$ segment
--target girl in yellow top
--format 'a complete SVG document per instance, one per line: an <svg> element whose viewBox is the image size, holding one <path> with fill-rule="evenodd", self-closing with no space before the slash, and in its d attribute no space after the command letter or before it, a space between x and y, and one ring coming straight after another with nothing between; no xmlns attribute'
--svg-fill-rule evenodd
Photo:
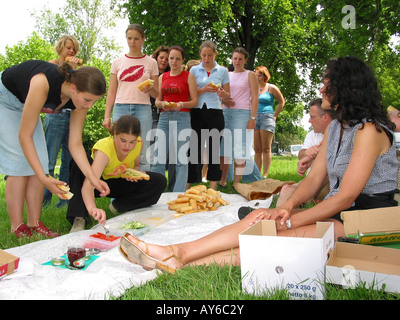
<svg viewBox="0 0 400 320"><path fill-rule="evenodd" d="M142 140L140 136L140 122L135 116L129 115L123 115L119 120L114 123L110 131L110 137L104 138L98 141L94 146L92 150L92 156L89 160L91 163L94 173L102 180L106 181L110 189L108 197L113 198L110 208L113 211L124 212L153 205L156 203L166 187L166 180L165 176L157 173L147 172L150 177L150 180L134 180L127 178L121 178L126 168L131 168L139 170L140 158L142 146ZM96 207L95 197L99 197L99 192L92 187L76 165L72 163L70 171L70 185L71 191L74 195L69 203L67 214L67 220L74 224L76 218L80 219L85 218L86 222L90 222L89 214L97 221L104 225L106 218L106 214L104 210Z"/></svg>

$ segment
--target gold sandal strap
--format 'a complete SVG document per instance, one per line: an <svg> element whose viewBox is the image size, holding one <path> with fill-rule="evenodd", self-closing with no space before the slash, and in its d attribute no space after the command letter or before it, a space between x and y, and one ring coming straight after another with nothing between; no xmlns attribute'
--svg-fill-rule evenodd
<svg viewBox="0 0 400 320"><path fill-rule="evenodd" d="M173 248L172 245L167 246L171 249L172 254L168 257L160 261L165 262L171 259L172 258L176 259L182 266L184 265L182 261L176 256Z"/></svg>

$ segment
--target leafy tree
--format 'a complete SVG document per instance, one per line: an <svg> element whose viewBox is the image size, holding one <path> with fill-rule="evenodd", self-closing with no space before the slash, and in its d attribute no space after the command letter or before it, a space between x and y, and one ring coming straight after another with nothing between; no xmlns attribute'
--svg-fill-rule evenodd
<svg viewBox="0 0 400 320"><path fill-rule="evenodd" d="M80 43L81 49L79 55L86 64L94 56L101 57L106 60L112 60L121 48L116 43L115 39L106 35L106 31L112 31L116 25L115 21L119 15L114 2L115 0L104 2L104 0L66 0L66 5L61 8L62 12L53 13L50 9L45 7L38 13L32 13L36 20L36 28L41 36L46 40L53 44L64 34L70 34L75 36Z"/></svg>
<svg viewBox="0 0 400 320"><path fill-rule="evenodd" d="M328 0L322 1L314 0L314 4L320 8L316 17L320 22L321 26L321 34L324 37L319 37L317 41L329 39L333 53L330 57L350 55L356 56L364 60L374 71L381 86L381 90L383 95L383 103L386 107L392 104L400 106L400 92L395 89L397 80L400 73L399 60L399 49L390 44L394 36L399 36L400 24L400 16L398 13L400 9L400 2L393 0L370 0L366 1L346 0Z"/></svg>
<svg viewBox="0 0 400 320"><path fill-rule="evenodd" d="M33 32L31 36L25 41L19 41L17 44L10 47L6 45L5 55L0 55L0 70L4 70L9 67L27 60L37 59L38 60L43 60L47 61L52 59L55 55L54 51L51 45L46 41L40 38L36 32Z"/></svg>
<svg viewBox="0 0 400 320"><path fill-rule="evenodd" d="M100 139L108 136L108 132L102 125L104 117L106 102L106 95L103 98L96 102L92 108L88 111L83 130L83 144L86 150L86 151L90 152L94 144ZM111 62L101 59L93 57L92 56L91 65L98 68L102 71L106 78L107 84L108 88L109 77L108 77L111 66Z"/></svg>

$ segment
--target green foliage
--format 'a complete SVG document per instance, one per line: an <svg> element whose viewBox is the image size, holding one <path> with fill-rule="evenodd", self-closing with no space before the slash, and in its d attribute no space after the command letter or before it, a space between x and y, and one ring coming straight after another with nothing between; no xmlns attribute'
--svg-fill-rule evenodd
<svg viewBox="0 0 400 320"><path fill-rule="evenodd" d="M120 49L113 37L106 36L105 31L112 31L116 25L115 20L118 14L113 4L106 0L66 0L66 5L59 9L62 12L54 12L47 8L43 8L39 13L32 14L36 20L36 27L40 35L50 43L54 44L63 34L70 34L75 36L79 42L81 49L77 56L82 58L85 64L89 61L93 55L108 60L115 58L116 54Z"/></svg>
<svg viewBox="0 0 400 320"><path fill-rule="evenodd" d="M104 116L106 101L106 95L103 98L96 102L92 108L88 111L83 130L83 144L86 151L90 152L94 144L100 139L108 136L109 134L107 130L102 126ZM111 67L111 63L98 58L92 57L90 64L91 65L98 68L102 71L105 76L107 83L107 87L108 87L110 67Z"/></svg>
<svg viewBox="0 0 400 320"><path fill-rule="evenodd" d="M56 56L52 47L49 43L40 38L36 32L33 32L31 36L25 41L20 41L15 45L11 47L7 46L5 51L5 55L0 55L0 71L5 69L16 64L29 60L41 60L48 61L52 59Z"/></svg>

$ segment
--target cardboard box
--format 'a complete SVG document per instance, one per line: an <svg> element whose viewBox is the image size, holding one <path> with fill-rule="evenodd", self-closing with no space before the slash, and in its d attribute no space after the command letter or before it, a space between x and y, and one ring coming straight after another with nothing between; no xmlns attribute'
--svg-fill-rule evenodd
<svg viewBox="0 0 400 320"><path fill-rule="evenodd" d="M338 242L330 256L326 266L326 282L341 285L352 288L361 283L365 283L365 287L380 290L385 284L385 291L389 292L400 293L400 250L396 249L368 245L345 243Z"/></svg>
<svg viewBox="0 0 400 320"><path fill-rule="evenodd" d="M329 251L333 248L334 242L333 222L317 222L317 238L307 238L300 235L296 237L287 237L277 236L275 221L262 220L239 235L240 254L243 291L257 295L265 291L273 291L277 289L287 289L292 299L323 299L325 267Z"/></svg>
<svg viewBox="0 0 400 320"><path fill-rule="evenodd" d="M17 271L19 264L20 258L17 257L5 251L1 250L0 251L0 279L6 276L11 274L16 271Z"/></svg>
<svg viewBox="0 0 400 320"><path fill-rule="evenodd" d="M400 243L400 206L392 207L355 211L345 211L341 213L341 217L344 222L344 227L346 236L358 238L359 243L363 244L380 245L387 245Z"/></svg>

